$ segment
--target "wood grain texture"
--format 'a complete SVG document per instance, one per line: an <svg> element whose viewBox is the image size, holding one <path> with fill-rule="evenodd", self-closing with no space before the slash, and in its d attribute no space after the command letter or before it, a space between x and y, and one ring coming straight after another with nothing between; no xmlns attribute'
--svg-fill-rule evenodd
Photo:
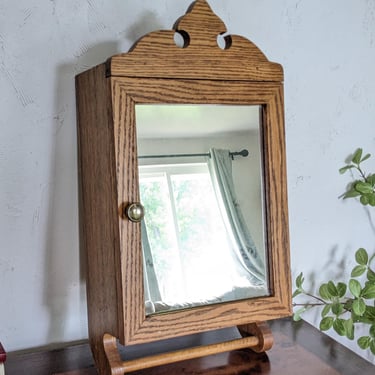
<svg viewBox="0 0 375 375"><path fill-rule="evenodd" d="M135 371L132 375L256 375L264 374L271 375L329 375L374 375L374 365L368 362L323 333L304 321L294 322L288 319L269 322L271 328L275 338L275 343L271 350L266 353L258 353L245 349L228 352L176 363L143 370ZM8 358L5 364L5 373L11 375L58 375L97 375L88 343L76 343L64 348L49 350L45 348L27 352L8 353ZM149 345L145 345L136 349L133 354L128 351L136 347L124 348L123 357L132 359L150 355L151 351ZM226 330L215 334L215 341L227 340L233 337ZM169 340L169 350L173 350L171 346L179 347L176 342L190 344L189 339L185 338ZM213 335L213 332L200 335L205 337Z"/></svg>
<svg viewBox="0 0 375 375"><path fill-rule="evenodd" d="M116 343L116 338L106 334L104 338L104 346L111 368L112 375L119 375L144 369L187 360L240 349L251 348L259 348L260 341L264 341L256 336L249 336L237 339L224 341L214 344L205 345L149 356L145 356L138 359L128 360L122 361Z"/></svg>
<svg viewBox="0 0 375 375"><path fill-rule="evenodd" d="M258 337L259 340L256 346L251 347L252 350L258 353L264 352L269 350L272 348L274 341L273 336L268 324L265 322L258 323L254 323L238 326L239 331L242 337L249 337L253 336Z"/></svg>
<svg viewBox="0 0 375 375"><path fill-rule="evenodd" d="M101 65L76 77L78 135L79 165L80 230L81 242L87 259L86 270L89 335L95 359L101 368L106 366L106 360L102 347L102 338L103 332L111 332L117 336L123 330L122 313L123 305L121 301L122 292L121 275L121 261L119 253L120 244L118 230L116 173L114 159L114 141L110 84L105 77L105 66Z"/></svg>
<svg viewBox="0 0 375 375"><path fill-rule="evenodd" d="M228 36L225 50L217 46L217 35L225 32L225 25L212 11L205 0L197 0L175 27L185 36L186 48L177 48L173 40L174 30L151 33L142 38L129 53L115 56L103 64L77 76L77 116L78 120L80 192L80 216L82 244L87 256L87 278L89 333L95 360L101 374L111 374L102 341L103 334L110 334L126 346L145 343L238 325L245 327L250 323L291 315L291 295L284 123L282 68L279 64L271 63L253 43L239 36ZM123 213L128 204L139 201L135 105L152 103L244 105L259 105L262 109L261 135L263 155L266 238L270 292L269 296L146 316L144 306L143 271L140 224L131 222Z"/></svg>
<svg viewBox="0 0 375 375"><path fill-rule="evenodd" d="M134 141L136 129L134 118L134 105L142 103L197 103L246 105L253 104L261 105L264 111L262 128L265 180L265 206L267 229L267 242L271 296L199 307L193 309L177 311L145 317L143 287L142 262L139 224L132 223L125 218L119 222L122 254L124 292L123 299L125 305L124 316L124 344L136 344L190 334L198 332L282 317L291 314L291 306L288 222L286 188L286 171L283 108L282 83L267 83L236 81L174 80L129 78L111 77L114 96L114 118L123 120L118 122L116 162L118 172L118 205L138 198L136 147ZM131 150L128 156L123 155L123 149Z"/></svg>
<svg viewBox="0 0 375 375"><path fill-rule="evenodd" d="M283 81L283 70L281 65L269 61L257 46L246 38L236 35L226 36L226 48L222 49L218 46L217 37L226 32L226 27L219 17L214 14L206 1L198 0L190 8L187 14L178 21L173 30L163 30L150 33L143 37L135 44L130 52L111 57L107 63L108 75L113 76L175 78L222 80ZM174 41L174 35L176 31L185 36L185 48L177 47Z"/></svg>

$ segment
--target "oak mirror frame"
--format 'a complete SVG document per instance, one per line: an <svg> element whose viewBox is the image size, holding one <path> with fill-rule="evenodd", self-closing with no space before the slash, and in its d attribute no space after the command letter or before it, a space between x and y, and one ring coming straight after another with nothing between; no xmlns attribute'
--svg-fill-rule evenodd
<svg viewBox="0 0 375 375"><path fill-rule="evenodd" d="M134 364L122 361L115 349L117 339L123 346L139 344L238 325L244 338L252 333L249 325L291 315L291 296L284 121L283 86L283 70L279 64L268 61L262 52L250 41L237 35L225 36L225 48L218 47L217 36L226 33L225 25L212 11L205 0L196 0L172 30L155 31L141 38L129 52L111 57L108 61L76 76L80 195L80 221L82 246L87 256L87 289L89 336L95 361L101 374L118 374L163 363L152 360ZM164 313L145 315L141 237L141 224L130 221L125 212L130 203L139 202L137 136L135 108L137 104L184 104L255 105L261 107L261 122L260 126L263 166L265 240L267 251L267 261L269 296L201 306ZM184 46L177 47L174 41L176 31L184 38ZM175 359L166 356L164 363L189 358L179 353ZM228 350L246 345L251 343L244 341L236 346L228 346ZM267 350L257 339L258 350ZM218 351L213 347L207 354Z"/></svg>

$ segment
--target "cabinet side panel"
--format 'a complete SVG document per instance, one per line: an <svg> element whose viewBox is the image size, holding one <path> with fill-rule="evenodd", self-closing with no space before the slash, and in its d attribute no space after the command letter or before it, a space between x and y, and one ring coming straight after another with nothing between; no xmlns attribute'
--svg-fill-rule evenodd
<svg viewBox="0 0 375 375"><path fill-rule="evenodd" d="M87 262L86 266L89 337L95 358L101 356L99 347L104 333L109 333L117 337L121 336L122 328L122 299L120 269L121 265L120 260L116 179L112 110L109 81L105 76L105 66L102 64L76 77L77 116L79 160L79 180L80 228L81 246L86 256ZM94 359L101 361L104 357Z"/></svg>

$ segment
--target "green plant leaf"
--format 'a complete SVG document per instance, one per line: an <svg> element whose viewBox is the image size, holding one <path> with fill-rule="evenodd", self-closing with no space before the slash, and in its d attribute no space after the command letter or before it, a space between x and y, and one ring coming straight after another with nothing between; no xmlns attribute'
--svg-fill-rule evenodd
<svg viewBox="0 0 375 375"><path fill-rule="evenodd" d="M336 315L341 315L343 313L344 309L341 303L337 302L338 303L333 303L332 306L332 313Z"/></svg>
<svg viewBox="0 0 375 375"><path fill-rule="evenodd" d="M368 194L368 199L369 203L373 208L375 205L375 194L374 192L370 194Z"/></svg>
<svg viewBox="0 0 375 375"><path fill-rule="evenodd" d="M360 317L356 317L356 321L367 324L371 325L374 324L375 320L375 307L367 305L366 308L365 313Z"/></svg>
<svg viewBox="0 0 375 375"><path fill-rule="evenodd" d="M293 293L292 298L294 298L299 295L303 293L302 292L300 289L296 289Z"/></svg>
<svg viewBox="0 0 375 375"><path fill-rule="evenodd" d="M375 322L375 307L373 306L368 306L367 305L365 314L370 320L371 318L372 322Z"/></svg>
<svg viewBox="0 0 375 375"><path fill-rule="evenodd" d="M355 190L356 190L362 194L368 194L373 192L373 188L371 184L366 182L360 181L354 184L356 185L354 186Z"/></svg>
<svg viewBox="0 0 375 375"><path fill-rule="evenodd" d="M321 320L320 325L320 330L325 331L329 330L333 325L334 319L333 317L325 317Z"/></svg>
<svg viewBox="0 0 375 375"><path fill-rule="evenodd" d="M358 148L353 155L351 161L356 164L359 164L361 160L363 150L361 149L363 148Z"/></svg>
<svg viewBox="0 0 375 375"><path fill-rule="evenodd" d="M351 315L351 317L353 321L353 322L357 323L362 322L362 319L364 318L357 316L352 310Z"/></svg>
<svg viewBox="0 0 375 375"><path fill-rule="evenodd" d="M358 265L354 267L351 273L351 277L358 277L362 275L366 272L367 268L367 266L363 265Z"/></svg>
<svg viewBox="0 0 375 375"><path fill-rule="evenodd" d="M341 298L346 294L347 289L347 285L345 283L339 282L337 285L338 296Z"/></svg>
<svg viewBox="0 0 375 375"><path fill-rule="evenodd" d="M353 305L352 306L353 310L356 315L361 316L365 313L366 309L366 305L362 298L358 298L353 301Z"/></svg>
<svg viewBox="0 0 375 375"><path fill-rule="evenodd" d="M334 320L333 325L334 330L341 336L344 336L346 333L344 322L344 320L339 318L338 318Z"/></svg>
<svg viewBox="0 0 375 375"><path fill-rule="evenodd" d="M360 199L360 203L365 206L369 204L369 199L366 193L365 195L361 195Z"/></svg>
<svg viewBox="0 0 375 375"><path fill-rule="evenodd" d="M329 281L327 284L327 288L330 295L336 297L339 295L338 291L334 283L332 282L334 281Z"/></svg>
<svg viewBox="0 0 375 375"><path fill-rule="evenodd" d="M375 282L373 281L369 281L368 279L365 283L365 286L368 286L375 285ZM374 307L375 305L375 300L374 302Z"/></svg>
<svg viewBox="0 0 375 375"><path fill-rule="evenodd" d="M371 337L374 339L375 339L375 322L370 328L369 332Z"/></svg>
<svg viewBox="0 0 375 375"><path fill-rule="evenodd" d="M375 284L369 283L367 283L365 287L363 289L361 293L361 297L362 297L365 299L374 299L375 297Z"/></svg>
<svg viewBox="0 0 375 375"><path fill-rule="evenodd" d="M345 301L344 308L348 311L352 311L352 307L353 299L348 299L350 300Z"/></svg>
<svg viewBox="0 0 375 375"><path fill-rule="evenodd" d="M375 356L375 340L372 340L370 344L370 349L373 355L374 354Z"/></svg>
<svg viewBox="0 0 375 375"><path fill-rule="evenodd" d="M355 323L362 323L367 325L372 324L373 320L370 320L365 317L365 315L364 315L360 317L358 317L352 314L352 318Z"/></svg>
<svg viewBox="0 0 375 375"><path fill-rule="evenodd" d="M354 338L354 323L352 319L346 319L348 320L344 320L345 334L348 339L353 340Z"/></svg>
<svg viewBox="0 0 375 375"><path fill-rule="evenodd" d="M353 198L357 197L361 195L361 193L360 193L356 190L355 189L353 185L347 192L346 191L343 197L344 199L349 198Z"/></svg>
<svg viewBox="0 0 375 375"><path fill-rule="evenodd" d="M302 320L302 318L300 314L294 314L293 317L293 321L297 322L298 321Z"/></svg>
<svg viewBox="0 0 375 375"><path fill-rule="evenodd" d="M375 272L370 269L368 269L367 274L367 279L370 281L375 282Z"/></svg>
<svg viewBox="0 0 375 375"><path fill-rule="evenodd" d="M345 166L339 169L339 173L342 174L346 172L346 171L355 167L354 165L348 165L346 166Z"/></svg>
<svg viewBox="0 0 375 375"><path fill-rule="evenodd" d="M321 316L324 317L330 312L331 308L331 304L328 304L324 306L321 312Z"/></svg>
<svg viewBox="0 0 375 375"><path fill-rule="evenodd" d="M307 309L306 307L302 307L295 311L293 315L293 319L294 321L298 321L302 319L301 317L302 313L306 311Z"/></svg>
<svg viewBox="0 0 375 375"><path fill-rule="evenodd" d="M369 348L371 342L371 338L368 336L361 336L357 341L358 345L361 349L365 350Z"/></svg>
<svg viewBox="0 0 375 375"><path fill-rule="evenodd" d="M358 281L354 279L350 279L349 284L349 289L353 296L358 298L360 296L361 290L361 285Z"/></svg>
<svg viewBox="0 0 375 375"><path fill-rule="evenodd" d="M322 284L319 289L319 294L322 298L326 300L330 300L332 299L332 295L329 293L328 286L327 284Z"/></svg>
<svg viewBox="0 0 375 375"><path fill-rule="evenodd" d="M360 248L356 251L355 256L356 262L360 265L367 265L369 257L367 252L364 248Z"/></svg>
<svg viewBox="0 0 375 375"><path fill-rule="evenodd" d="M375 174L369 174L371 175L367 176L366 180L373 186L375 186Z"/></svg>
<svg viewBox="0 0 375 375"><path fill-rule="evenodd" d="M301 288L304 281L303 273L302 272L297 276L296 280L296 284L297 288Z"/></svg>
<svg viewBox="0 0 375 375"><path fill-rule="evenodd" d="M370 158L371 156L371 154L367 153L360 161L361 163L366 160Z"/></svg>

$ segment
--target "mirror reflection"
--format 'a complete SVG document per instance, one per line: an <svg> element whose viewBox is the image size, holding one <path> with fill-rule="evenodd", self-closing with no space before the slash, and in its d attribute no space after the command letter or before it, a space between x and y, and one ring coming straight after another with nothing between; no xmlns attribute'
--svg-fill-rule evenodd
<svg viewBox="0 0 375 375"><path fill-rule="evenodd" d="M142 237L146 315L173 310L269 295L267 277L264 214L259 106L153 104L135 104L136 115L140 197L145 209L145 217L142 223Z"/></svg>

